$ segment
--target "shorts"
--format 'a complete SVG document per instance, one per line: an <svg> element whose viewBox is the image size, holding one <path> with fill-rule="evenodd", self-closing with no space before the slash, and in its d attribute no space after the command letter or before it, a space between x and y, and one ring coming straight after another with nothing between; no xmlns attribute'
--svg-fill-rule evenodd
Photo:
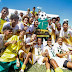
<svg viewBox="0 0 72 72"><path fill-rule="evenodd" d="M63 63L64 65L65 60L68 60L65 58L54 57L51 59L54 59L60 68L63 68Z"/></svg>
<svg viewBox="0 0 72 72"><path fill-rule="evenodd" d="M20 60L20 65L21 63L20 67L16 67L16 59L15 61L9 62L0 62L0 72L8 72L10 67L14 68L14 70L21 68L21 67L23 64L22 60L21 62Z"/></svg>
<svg viewBox="0 0 72 72"><path fill-rule="evenodd" d="M29 62L30 64L34 64L36 61L40 64L44 63L43 62L44 57L42 56L37 56L33 54L32 53L32 58L33 59L29 58ZM25 52L23 50L19 50L19 55L23 52ZM27 54L28 53L24 53L23 59L24 58L26 58Z"/></svg>
<svg viewBox="0 0 72 72"><path fill-rule="evenodd" d="M34 64L37 60L38 64L42 65L40 64L44 64L43 61L44 57L42 56L37 56L33 54L32 57L32 61L30 58L29 61L31 64Z"/></svg>

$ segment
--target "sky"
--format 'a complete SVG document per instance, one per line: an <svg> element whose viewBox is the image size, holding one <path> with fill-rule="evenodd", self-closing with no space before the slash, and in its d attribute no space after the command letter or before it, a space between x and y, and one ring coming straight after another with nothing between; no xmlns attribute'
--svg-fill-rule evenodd
<svg viewBox="0 0 72 72"><path fill-rule="evenodd" d="M60 20L61 24L63 23L63 19L69 19L69 24L71 27L72 23L72 0L0 0L0 12L2 8L3 7L7 7L11 9L15 9L22 10L26 11L28 7L29 8L30 8L31 11L33 7L37 7L39 6L42 7L42 11L46 12L48 14L56 14L60 16L61 22ZM37 11L39 10L36 8L36 12Z"/></svg>

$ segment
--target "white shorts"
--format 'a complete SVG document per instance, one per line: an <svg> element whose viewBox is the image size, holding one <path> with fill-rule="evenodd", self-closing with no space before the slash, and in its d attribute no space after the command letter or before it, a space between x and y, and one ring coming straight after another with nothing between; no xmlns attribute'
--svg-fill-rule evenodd
<svg viewBox="0 0 72 72"><path fill-rule="evenodd" d="M64 58L54 57L51 59L54 59L57 63L60 68L63 68L63 65L65 61L66 60L68 59Z"/></svg>
<svg viewBox="0 0 72 72"><path fill-rule="evenodd" d="M30 58L29 61L31 64L34 64L37 60L38 64L42 65L40 64L44 64L43 61L44 57L42 56L37 56L33 54L32 57L32 61Z"/></svg>
<svg viewBox="0 0 72 72"><path fill-rule="evenodd" d="M44 57L42 56L37 56L33 54L32 55L32 61L30 57L29 59L29 61L32 65L33 64L37 61L39 64L44 64L43 61ZM24 52L23 50L19 50L19 55ZM28 53L24 53L23 59L24 58L26 58L27 54Z"/></svg>

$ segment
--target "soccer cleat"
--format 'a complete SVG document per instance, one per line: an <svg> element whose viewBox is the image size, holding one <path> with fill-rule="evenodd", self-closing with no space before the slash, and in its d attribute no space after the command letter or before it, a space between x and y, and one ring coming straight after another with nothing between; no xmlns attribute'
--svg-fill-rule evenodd
<svg viewBox="0 0 72 72"><path fill-rule="evenodd" d="M46 72L51 72L51 70L49 69L47 69Z"/></svg>
<svg viewBox="0 0 72 72"><path fill-rule="evenodd" d="M55 69L55 72L63 72L61 68L60 69L59 67Z"/></svg>

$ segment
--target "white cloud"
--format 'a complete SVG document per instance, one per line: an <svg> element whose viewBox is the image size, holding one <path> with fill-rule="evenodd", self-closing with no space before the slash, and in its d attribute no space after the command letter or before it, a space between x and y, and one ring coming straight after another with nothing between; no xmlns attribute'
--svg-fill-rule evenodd
<svg viewBox="0 0 72 72"><path fill-rule="evenodd" d="M39 6L36 8L41 9L43 8Z"/></svg>

